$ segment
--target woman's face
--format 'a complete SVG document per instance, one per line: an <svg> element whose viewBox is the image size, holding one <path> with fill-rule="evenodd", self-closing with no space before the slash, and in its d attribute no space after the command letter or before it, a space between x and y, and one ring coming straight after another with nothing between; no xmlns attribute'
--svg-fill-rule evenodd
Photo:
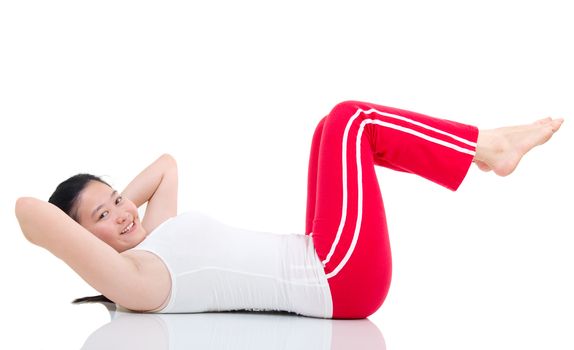
<svg viewBox="0 0 574 350"><path fill-rule="evenodd" d="M126 198L124 198L116 191L107 185L97 181L90 181L80 194L77 205L77 216L80 224L100 239L112 247L119 253L134 247L145 239L147 233L141 225L137 208L133 202Z"/></svg>

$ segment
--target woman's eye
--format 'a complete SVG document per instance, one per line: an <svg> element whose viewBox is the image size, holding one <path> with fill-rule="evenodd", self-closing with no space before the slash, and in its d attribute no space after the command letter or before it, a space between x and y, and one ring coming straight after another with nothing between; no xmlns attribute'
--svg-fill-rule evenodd
<svg viewBox="0 0 574 350"><path fill-rule="evenodd" d="M119 196L118 195L118 199L117 197L115 204L116 202L116 205L120 203L123 199L123 197Z"/></svg>
<svg viewBox="0 0 574 350"><path fill-rule="evenodd" d="M102 219L106 217L109 213L108 211L105 211L101 213L99 217L99 219Z"/></svg>

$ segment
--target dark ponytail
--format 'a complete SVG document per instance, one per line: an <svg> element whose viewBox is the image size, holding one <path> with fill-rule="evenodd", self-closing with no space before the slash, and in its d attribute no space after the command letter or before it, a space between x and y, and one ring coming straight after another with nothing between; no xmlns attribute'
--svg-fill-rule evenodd
<svg viewBox="0 0 574 350"><path fill-rule="evenodd" d="M112 301L103 295L99 295L97 296L90 296L78 298L72 301L73 304L95 303L113 303Z"/></svg>
<svg viewBox="0 0 574 350"><path fill-rule="evenodd" d="M85 173L81 173L71 177L59 184L54 192L49 198L49 202L56 206L77 222L79 221L77 214L77 201L81 193L90 181L95 181L100 182L109 186L109 184L102 180L100 177ZM98 296L92 296L75 299L72 303L74 304L89 303L114 303L102 294Z"/></svg>

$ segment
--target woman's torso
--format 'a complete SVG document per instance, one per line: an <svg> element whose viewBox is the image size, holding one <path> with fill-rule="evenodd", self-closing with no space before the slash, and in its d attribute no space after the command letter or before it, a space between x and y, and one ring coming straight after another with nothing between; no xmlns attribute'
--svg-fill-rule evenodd
<svg viewBox="0 0 574 350"><path fill-rule="evenodd" d="M287 311L310 316L332 317L332 302L328 283L321 264L315 252L312 240L308 236L297 234L276 234L252 231L231 227L198 212L189 212L170 219L159 226L139 245L126 253L145 259L150 263L162 265L163 271L167 268L171 281L171 290L167 299L156 311L165 313L243 310Z"/></svg>

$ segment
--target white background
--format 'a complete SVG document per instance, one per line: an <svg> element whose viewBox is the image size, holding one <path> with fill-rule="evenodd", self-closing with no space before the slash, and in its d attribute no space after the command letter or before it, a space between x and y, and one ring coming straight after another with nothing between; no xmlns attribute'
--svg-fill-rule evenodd
<svg viewBox="0 0 574 350"><path fill-rule="evenodd" d="M387 211L394 259L394 275L390 293L383 307L370 318L383 333L388 349L574 348L574 244L572 165L574 106L573 12L567 1L339 1L28 1L0 2L0 150L2 157L0 190L2 341L23 348L79 349L88 335L109 319L100 306L70 306L69 300L95 292L57 258L24 240L13 214L14 199L27 195L47 199L59 182L80 171L101 175L120 190L137 172L164 152L172 154L180 164L180 210L201 209L234 226L280 233L304 233L308 150L315 125L339 100L364 100L473 124L486 128L529 122L547 116L566 118L563 129L547 144L529 153L512 176L502 178L473 169L456 194L411 175L377 169Z"/></svg>

